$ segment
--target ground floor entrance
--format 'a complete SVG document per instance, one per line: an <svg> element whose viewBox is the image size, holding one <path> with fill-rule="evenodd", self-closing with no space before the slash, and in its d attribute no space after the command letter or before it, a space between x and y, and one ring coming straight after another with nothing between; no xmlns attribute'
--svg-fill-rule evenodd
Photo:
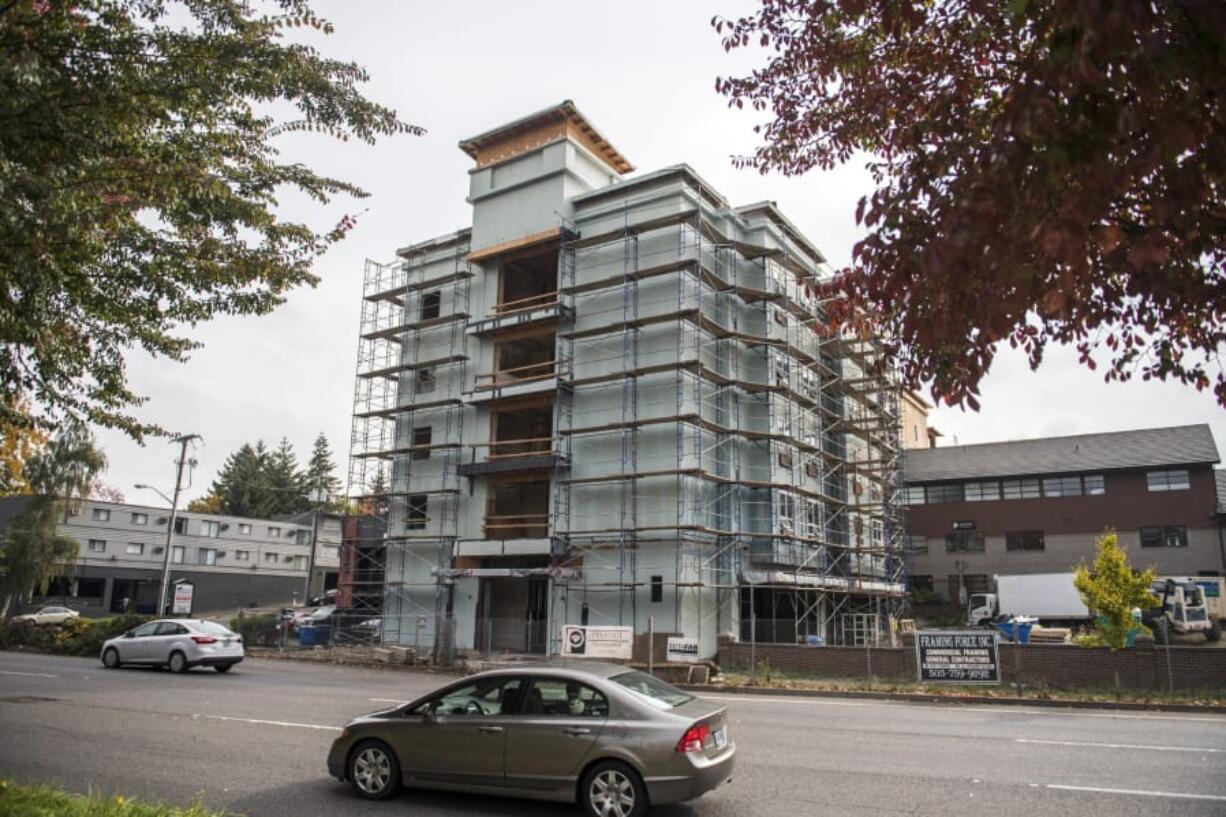
<svg viewBox="0 0 1226 817"><path fill-rule="evenodd" d="M486 575L480 578L477 605L475 643L479 651L487 653L545 654L547 649L549 580L546 575L534 575L531 571L547 566L547 557L535 558L516 558L514 566L507 566L508 559L489 559L481 566L487 570L506 569L507 575Z"/></svg>

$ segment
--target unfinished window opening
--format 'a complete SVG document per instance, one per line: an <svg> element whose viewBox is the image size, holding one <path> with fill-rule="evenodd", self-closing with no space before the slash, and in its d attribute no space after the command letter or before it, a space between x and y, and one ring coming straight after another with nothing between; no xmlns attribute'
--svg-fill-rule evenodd
<svg viewBox="0 0 1226 817"><path fill-rule="evenodd" d="M435 373L432 367L417 369L415 373L415 393L418 394L433 392L435 387Z"/></svg>
<svg viewBox="0 0 1226 817"><path fill-rule="evenodd" d="M557 303L558 261L558 251L555 246L547 250L505 261L501 266L499 301L495 309L499 315L551 305Z"/></svg>
<svg viewBox="0 0 1226 817"><path fill-rule="evenodd" d="M551 333L499 343L495 347L495 371L492 376L493 385L504 385L508 383L538 380L552 377L555 373L555 336Z"/></svg>
<svg viewBox="0 0 1226 817"><path fill-rule="evenodd" d="M418 427L413 429L413 436L411 460L422 460L429 459L431 454L432 434L432 427Z"/></svg>
<svg viewBox="0 0 1226 817"><path fill-rule="evenodd" d="M663 576L656 575L651 577L651 602L655 603L659 603L663 601Z"/></svg>
<svg viewBox="0 0 1226 817"><path fill-rule="evenodd" d="M431 320L439 317L441 310L441 291L435 291L424 293L421 298L420 319L421 321Z"/></svg>
<svg viewBox="0 0 1226 817"><path fill-rule="evenodd" d="M508 539L541 538L548 536L548 523L550 488L549 479L542 480L507 482L492 486L491 495L488 500L484 531L487 539Z"/></svg>
<svg viewBox="0 0 1226 817"><path fill-rule="evenodd" d="M409 495L407 499L406 522L405 528L413 530L420 530L426 528L428 498L426 494Z"/></svg>
<svg viewBox="0 0 1226 817"><path fill-rule="evenodd" d="M489 455L490 460L499 459L548 455L552 449L553 410L551 405L493 413L493 432Z"/></svg>

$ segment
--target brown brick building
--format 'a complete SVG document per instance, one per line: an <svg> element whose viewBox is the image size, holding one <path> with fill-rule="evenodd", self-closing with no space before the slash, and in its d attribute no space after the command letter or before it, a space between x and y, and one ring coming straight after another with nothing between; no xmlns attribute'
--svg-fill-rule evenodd
<svg viewBox="0 0 1226 817"><path fill-rule="evenodd" d="M1093 559L1095 539L1106 529L1116 530L1135 567L1155 566L1161 575L1226 575L1226 552L1219 520L1218 482L1222 475L1213 468L1220 458L1207 424L906 451L904 468L912 588L933 590L946 599L958 600L960 585L969 593L987 590L993 575L1070 571L1079 561Z"/></svg>

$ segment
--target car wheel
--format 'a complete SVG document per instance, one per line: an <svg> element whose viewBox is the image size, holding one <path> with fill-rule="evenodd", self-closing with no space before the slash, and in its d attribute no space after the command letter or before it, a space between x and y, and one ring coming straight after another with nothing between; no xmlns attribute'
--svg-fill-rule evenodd
<svg viewBox="0 0 1226 817"><path fill-rule="evenodd" d="M233 668L234 664L221 664L214 667L215 670L220 673L227 673Z"/></svg>
<svg viewBox="0 0 1226 817"><path fill-rule="evenodd" d="M178 650L170 654L167 665L169 670L174 673L183 673L188 669L187 660L184 654Z"/></svg>
<svg viewBox="0 0 1226 817"><path fill-rule="evenodd" d="M107 649L102 656L102 661L104 666L109 669L114 669L120 667L120 657L116 648L112 647Z"/></svg>
<svg viewBox="0 0 1226 817"><path fill-rule="evenodd" d="M350 754L347 772L347 778L357 793L364 798L375 800L387 799L395 793L400 783L400 771L394 754L386 744L373 740L359 743Z"/></svg>
<svg viewBox="0 0 1226 817"><path fill-rule="evenodd" d="M626 764L615 761L602 761L593 766L583 778L580 791L581 803L586 814L596 817L641 817L647 812L648 806L646 790L638 774Z"/></svg>

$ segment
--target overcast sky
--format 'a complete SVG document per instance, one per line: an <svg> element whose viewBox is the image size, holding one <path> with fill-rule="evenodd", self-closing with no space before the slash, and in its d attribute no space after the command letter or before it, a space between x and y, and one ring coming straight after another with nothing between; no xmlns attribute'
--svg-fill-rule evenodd
<svg viewBox="0 0 1226 817"><path fill-rule="evenodd" d="M753 150L756 114L729 109L713 89L716 75L745 72L755 61L748 54L726 54L708 21L714 14L735 15L754 6L749 2L458 2L330 1L314 7L337 27L335 35L310 40L328 56L360 62L371 73L367 95L398 110L402 119L428 128L427 136L386 139L373 148L303 135L285 135L279 145L287 157L357 183L372 195L362 202L344 201L324 212L289 198L282 202L286 215L325 228L346 212L365 211L352 234L318 263L319 287L296 292L270 317L216 320L192 332L205 345L183 366L134 354L129 359L131 383L150 399L138 414L176 430L201 434L189 498L204 495L225 457L244 442L290 440L304 460L318 431L328 435L343 479L348 457L363 259L390 260L396 248L469 225L471 209L466 200L471 160L457 148L458 141L569 98L642 173L685 161L735 205L773 199L838 267L846 263L859 234L852 215L858 198L872 188L858 165L792 179L733 169L729 156ZM1208 422L1220 444L1226 440L1226 417L1210 396L1171 383L1103 384L1101 377L1078 366L1072 353L1055 350L1036 374L1019 357L1002 354L984 384L980 413L941 408L931 417L947 444ZM129 502L158 503L156 496L131 487L141 481L170 491L174 479L172 446L162 439L139 446L116 432L99 434L111 464L104 480L124 491Z"/></svg>

